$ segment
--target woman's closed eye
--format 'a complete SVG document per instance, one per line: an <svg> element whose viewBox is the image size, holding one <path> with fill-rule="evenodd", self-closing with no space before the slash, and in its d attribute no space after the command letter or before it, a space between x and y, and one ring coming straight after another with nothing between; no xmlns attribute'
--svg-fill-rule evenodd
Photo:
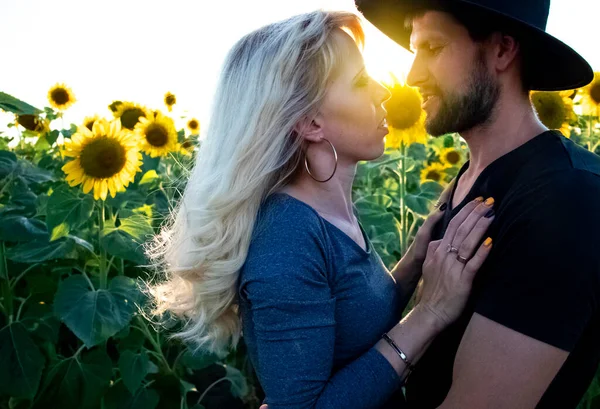
<svg viewBox="0 0 600 409"><path fill-rule="evenodd" d="M370 79L370 78L367 74L363 75L359 78L357 79L356 83L355 83L357 87L363 87L369 85Z"/></svg>

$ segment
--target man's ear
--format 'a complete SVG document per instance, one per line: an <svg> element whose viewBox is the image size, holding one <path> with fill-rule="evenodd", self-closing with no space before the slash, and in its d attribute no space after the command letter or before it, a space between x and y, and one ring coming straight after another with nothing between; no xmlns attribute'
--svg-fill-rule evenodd
<svg viewBox="0 0 600 409"><path fill-rule="evenodd" d="M318 142L324 137L323 133L322 120L321 116L318 114L313 117L305 117L300 120L293 129L298 133L298 135L302 138L308 141L314 142Z"/></svg>
<svg viewBox="0 0 600 409"><path fill-rule="evenodd" d="M496 44L494 57L496 69L499 71L505 71L517 58L520 48L518 41L514 37L500 33L494 33L494 43Z"/></svg>

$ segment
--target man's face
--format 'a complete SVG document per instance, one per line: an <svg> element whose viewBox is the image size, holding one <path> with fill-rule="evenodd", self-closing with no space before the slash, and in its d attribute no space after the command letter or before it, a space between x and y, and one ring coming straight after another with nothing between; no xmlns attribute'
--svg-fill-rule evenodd
<svg viewBox="0 0 600 409"><path fill-rule="evenodd" d="M449 14L435 11L431 11L413 20L413 28L411 36L411 46L416 54L408 78L409 85L418 87L423 97L423 108L427 115L425 126L430 135L437 136L453 132L464 132L489 121L498 100L500 87L492 72L488 68L486 57L486 43L479 43L472 40L466 28L460 24Z"/></svg>

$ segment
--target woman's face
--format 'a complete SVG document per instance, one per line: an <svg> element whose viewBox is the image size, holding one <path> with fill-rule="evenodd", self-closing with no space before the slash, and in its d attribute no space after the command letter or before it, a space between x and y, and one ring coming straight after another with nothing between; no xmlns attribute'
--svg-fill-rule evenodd
<svg viewBox="0 0 600 409"><path fill-rule="evenodd" d="M317 120L322 129L322 135L335 145L340 160L351 162L357 162L361 160L374 160L384 153L385 135L389 132L385 123L386 112L382 104L390 97L390 92L378 82L371 78L366 72L362 55L356 44L349 35L341 31L335 34L336 40L341 42L343 55L335 77L331 79L322 105L317 116Z"/></svg>

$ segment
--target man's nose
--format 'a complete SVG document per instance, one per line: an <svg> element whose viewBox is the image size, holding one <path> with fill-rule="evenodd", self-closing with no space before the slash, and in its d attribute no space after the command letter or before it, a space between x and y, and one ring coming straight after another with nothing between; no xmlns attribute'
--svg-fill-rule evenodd
<svg viewBox="0 0 600 409"><path fill-rule="evenodd" d="M428 70L422 59L417 55L414 59L407 77L407 84L410 86L417 87L422 84L425 83L428 77Z"/></svg>

